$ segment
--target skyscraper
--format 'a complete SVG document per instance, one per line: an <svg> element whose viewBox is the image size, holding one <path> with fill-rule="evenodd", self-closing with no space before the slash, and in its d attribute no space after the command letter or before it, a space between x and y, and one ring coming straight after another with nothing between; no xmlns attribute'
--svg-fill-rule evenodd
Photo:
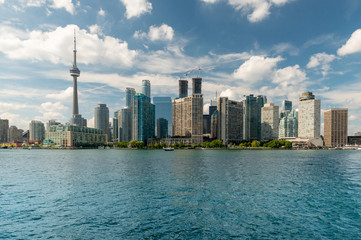
<svg viewBox="0 0 361 240"><path fill-rule="evenodd" d="M124 141L128 141L128 142L132 140L132 124L133 114L132 107L128 107L128 106L122 109L121 109L118 115L118 138L120 142Z"/></svg>
<svg viewBox="0 0 361 240"><path fill-rule="evenodd" d="M131 107L132 107L134 98L134 96L136 93L135 89L133 88L126 88L126 106Z"/></svg>
<svg viewBox="0 0 361 240"><path fill-rule="evenodd" d="M193 81L193 92L192 96L188 97L181 98L173 100L173 135L175 136L188 137L192 139L192 143L197 144L203 142L203 96L201 93L201 80L199 77L197 81Z"/></svg>
<svg viewBox="0 0 361 240"><path fill-rule="evenodd" d="M119 110L114 112L113 122L112 137L113 141L119 141L119 121L118 117L121 111L122 110Z"/></svg>
<svg viewBox="0 0 361 240"><path fill-rule="evenodd" d="M172 102L171 97L153 97L153 103L155 106L155 119L162 118L166 119L168 123L168 135L172 135Z"/></svg>
<svg viewBox="0 0 361 240"><path fill-rule="evenodd" d="M217 103L217 113L218 111L217 118L218 116L217 122L218 126L217 127L217 139L221 139L223 143L227 145L230 143L240 143L243 139L243 103L241 102L230 100L226 97L219 97Z"/></svg>
<svg viewBox="0 0 361 240"><path fill-rule="evenodd" d="M0 119L0 143L7 143L9 140L9 120L5 119Z"/></svg>
<svg viewBox="0 0 361 240"><path fill-rule="evenodd" d="M44 125L41 121L33 120L32 120L29 125L29 135L30 133L29 140L32 141L40 141L44 140L45 136L45 129Z"/></svg>
<svg viewBox="0 0 361 240"><path fill-rule="evenodd" d="M321 102L319 99L315 99L315 96L310 92L306 92L301 95L299 103L298 124L298 137L302 138L315 139L320 138L320 132L321 110Z"/></svg>
<svg viewBox="0 0 361 240"><path fill-rule="evenodd" d="M168 123L167 119L163 118L158 118L157 121L157 138L161 138L169 136L168 135Z"/></svg>
<svg viewBox="0 0 361 240"><path fill-rule="evenodd" d="M346 145L347 144L348 132L348 110L347 108L344 108L340 109L331 109L324 112L324 137L325 145L329 147L342 147Z"/></svg>
<svg viewBox="0 0 361 240"><path fill-rule="evenodd" d="M248 95L250 96L246 96L246 98L243 102L243 136L244 140L251 141L257 140L260 141L261 139L261 109L267 101L267 100L266 96L264 96L260 95L256 97L252 94Z"/></svg>
<svg viewBox="0 0 361 240"><path fill-rule="evenodd" d="M109 128L109 110L106 104L98 104L98 106L94 108L94 128L100 129L104 131L102 132L107 135L108 139L106 140L110 141L111 139Z"/></svg>
<svg viewBox="0 0 361 240"><path fill-rule="evenodd" d="M274 105L273 103L268 103L270 104L265 104L263 108L261 110L261 123L262 135L261 140L266 141L276 139L278 138L279 130L279 107Z"/></svg>
<svg viewBox="0 0 361 240"><path fill-rule="evenodd" d="M285 111L291 111L292 109L292 101L287 100L283 100L282 103L282 110Z"/></svg>
<svg viewBox="0 0 361 240"><path fill-rule="evenodd" d="M196 77L198 78L192 78L192 88L193 94L201 94L202 92L201 93L202 85L202 78Z"/></svg>
<svg viewBox="0 0 361 240"><path fill-rule="evenodd" d="M150 98L142 94L137 94L134 96L133 111L133 123L132 125L133 129L132 140L142 141L147 143L148 138L152 138L155 134L155 106L151 102Z"/></svg>
<svg viewBox="0 0 361 240"><path fill-rule="evenodd" d="M188 96L188 80L184 80L180 79L179 82L179 98L189 97Z"/></svg>
<svg viewBox="0 0 361 240"><path fill-rule="evenodd" d="M279 129L279 138L296 137L298 137L298 111L294 110L290 111L291 112L286 111L287 114L284 114L283 117L280 118Z"/></svg>
<svg viewBox="0 0 361 240"><path fill-rule="evenodd" d="M151 84L149 80L142 80L142 93L149 98L151 98Z"/></svg>
<svg viewBox="0 0 361 240"><path fill-rule="evenodd" d="M83 118L82 118L81 114L79 114L78 106L78 102L77 83L77 79L80 75L80 71L77 66L76 61L76 52L77 54L76 46L76 42L75 29L74 31L74 41L73 60L73 66L70 70L70 74L73 78L73 113L69 123L72 125L76 125L82 127L86 127L87 125L87 120Z"/></svg>

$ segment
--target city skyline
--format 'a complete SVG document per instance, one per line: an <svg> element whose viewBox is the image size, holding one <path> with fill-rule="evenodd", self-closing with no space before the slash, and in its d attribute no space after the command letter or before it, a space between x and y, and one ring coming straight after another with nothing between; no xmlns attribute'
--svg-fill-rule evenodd
<svg viewBox="0 0 361 240"><path fill-rule="evenodd" d="M228 96L230 100L240 100L244 94L264 95L279 107L284 99L293 100L294 108L298 108L298 97L302 92L311 91L320 99L322 111L332 108L344 107L349 108L349 136L360 129L361 85L360 59L361 45L361 26L357 24L361 19L361 4L356 1L349 0L339 4L334 1L311 2L260 0L269 7L263 10L256 4L242 5L241 1L211 1L203 0L163 3L153 0L138 2L143 8L135 8L129 0L88 3L84 1L64 1L63 5L54 1L2 1L0 3L0 60L1 64L0 117L9 120L9 124L25 130L31 120L47 121L54 118L65 124L71 115L73 90L68 70L72 65L72 45L74 28L78 34L78 65L82 70L82 76L78 79L79 91L79 109L92 127L93 109L99 103L108 104L110 113L125 107L125 88L130 87L141 93L141 81L148 78L152 85L152 97L168 96L174 98L178 96L178 78L185 78L185 73L200 66L205 109L215 96ZM189 19L176 20L182 9L188 9ZM187 80L197 76L198 71L194 71ZM300 8L307 12L303 17L299 12ZM327 11L323 11L323 4L327 4Z"/></svg>

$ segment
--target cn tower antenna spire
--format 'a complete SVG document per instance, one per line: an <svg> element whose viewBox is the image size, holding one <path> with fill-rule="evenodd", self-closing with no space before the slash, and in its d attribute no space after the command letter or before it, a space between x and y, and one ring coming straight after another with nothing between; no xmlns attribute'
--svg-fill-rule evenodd
<svg viewBox="0 0 361 240"><path fill-rule="evenodd" d="M76 30L74 27L74 51L76 51Z"/></svg>

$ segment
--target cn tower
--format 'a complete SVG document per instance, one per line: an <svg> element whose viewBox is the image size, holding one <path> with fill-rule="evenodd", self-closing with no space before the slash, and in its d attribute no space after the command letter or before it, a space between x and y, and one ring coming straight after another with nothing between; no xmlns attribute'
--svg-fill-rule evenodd
<svg viewBox="0 0 361 240"><path fill-rule="evenodd" d="M73 111L72 116L70 120L70 124L73 125L82 127L86 127L87 125L87 120L83 118L82 117L79 113L78 104L78 98L77 83L77 79L80 75L80 71L77 66L76 61L76 52L77 54L76 47L76 38L75 29L74 32L74 41L73 60L73 65L71 69L70 70L70 74L73 78Z"/></svg>
<svg viewBox="0 0 361 240"><path fill-rule="evenodd" d="M78 102L77 83L77 79L80 75L80 71L77 67L76 60L76 40L75 29L74 31L74 41L73 60L73 66L70 70L70 74L73 78L73 118L77 115L79 114L78 106Z"/></svg>

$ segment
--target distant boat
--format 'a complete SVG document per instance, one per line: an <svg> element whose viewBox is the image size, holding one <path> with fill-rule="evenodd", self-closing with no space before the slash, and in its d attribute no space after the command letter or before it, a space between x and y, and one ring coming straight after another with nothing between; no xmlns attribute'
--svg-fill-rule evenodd
<svg viewBox="0 0 361 240"><path fill-rule="evenodd" d="M174 151L174 148L172 147L164 147L163 149L166 151Z"/></svg>
<svg viewBox="0 0 361 240"><path fill-rule="evenodd" d="M360 147L356 150L360 150L361 152L361 147Z"/></svg>

